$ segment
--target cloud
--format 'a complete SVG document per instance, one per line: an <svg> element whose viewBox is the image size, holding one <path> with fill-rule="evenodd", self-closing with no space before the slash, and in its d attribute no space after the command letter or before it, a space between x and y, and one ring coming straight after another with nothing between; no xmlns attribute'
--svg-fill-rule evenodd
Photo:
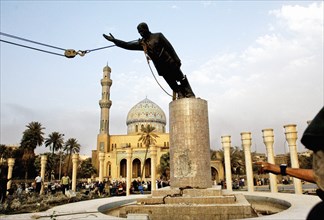
<svg viewBox="0 0 324 220"><path fill-rule="evenodd" d="M213 122L210 126L213 133L211 143L220 147L220 136L227 132L238 136L241 131L248 129L255 132L256 142L262 146L261 130L269 126L274 126L278 131L286 123L296 123L304 130L307 118L312 118L322 105L323 97L323 4L314 3L306 7L285 5L280 9L268 13L276 18L276 23L271 24L272 32L256 38L254 43L242 50L223 54L218 54L206 62L198 69L193 72L192 77L195 83L201 87L200 92L204 94L209 103L210 116ZM235 142L238 146L241 142L237 137Z"/></svg>
<svg viewBox="0 0 324 220"><path fill-rule="evenodd" d="M284 5L281 9L277 10L273 10L269 12L270 15L274 15L278 18L280 23L283 27L287 27L291 30L297 33L305 34L309 35L316 34L323 30L323 2L316 2L318 3L313 3L306 7L301 6L297 5L291 6L293 5Z"/></svg>

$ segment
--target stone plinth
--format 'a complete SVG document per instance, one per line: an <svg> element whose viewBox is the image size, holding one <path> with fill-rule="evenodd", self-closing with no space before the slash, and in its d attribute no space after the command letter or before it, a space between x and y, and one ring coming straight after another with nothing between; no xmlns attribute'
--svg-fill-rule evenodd
<svg viewBox="0 0 324 220"><path fill-rule="evenodd" d="M147 198L143 198L137 199L137 203L146 204L144 205L164 204L175 204L184 203L188 205L189 204L201 204L199 205L208 204L234 204L236 201L236 197L233 195L227 195L229 196L224 196L204 197L161 197Z"/></svg>
<svg viewBox="0 0 324 220"><path fill-rule="evenodd" d="M238 194L225 196L207 197L209 196L197 197L192 197L185 195L179 197L175 196L176 197L154 198L138 199L136 205L125 206L125 214L141 214L146 213L149 217L149 219L156 220L166 220L173 219L186 220L205 219L212 220L235 219L239 219L256 217L251 207L251 206L242 194Z"/></svg>
<svg viewBox="0 0 324 220"><path fill-rule="evenodd" d="M171 195L182 194L183 196L198 197L219 196L223 195L222 194L221 190L215 188L201 189L182 189L182 191L178 188L172 188L166 187L156 190L152 191L152 197L162 197L167 195Z"/></svg>
<svg viewBox="0 0 324 220"><path fill-rule="evenodd" d="M212 187L210 159L210 146L209 133L208 112L207 101L196 98L185 98L173 101L169 104L170 136L170 180L171 188L177 188L189 186L193 187L208 188Z"/></svg>

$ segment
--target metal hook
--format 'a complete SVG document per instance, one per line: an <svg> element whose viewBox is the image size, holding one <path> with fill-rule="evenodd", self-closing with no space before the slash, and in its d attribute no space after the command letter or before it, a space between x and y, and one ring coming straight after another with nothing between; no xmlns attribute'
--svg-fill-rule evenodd
<svg viewBox="0 0 324 220"><path fill-rule="evenodd" d="M90 51L87 50L83 51L81 50L80 50L76 53L79 55L83 57L83 56Z"/></svg>
<svg viewBox="0 0 324 220"><path fill-rule="evenodd" d="M84 51L80 50L76 51L73 49L69 49L65 50L65 54L64 52L65 57L69 58L73 58L77 55L79 55L83 57L83 56L90 51L86 50Z"/></svg>

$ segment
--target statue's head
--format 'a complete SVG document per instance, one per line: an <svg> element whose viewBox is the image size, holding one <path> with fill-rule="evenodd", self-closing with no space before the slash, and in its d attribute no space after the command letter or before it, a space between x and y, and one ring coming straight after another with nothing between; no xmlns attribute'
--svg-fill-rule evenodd
<svg viewBox="0 0 324 220"><path fill-rule="evenodd" d="M143 22L141 23L137 26L138 33L144 38L148 37L150 33L148 26L146 23Z"/></svg>

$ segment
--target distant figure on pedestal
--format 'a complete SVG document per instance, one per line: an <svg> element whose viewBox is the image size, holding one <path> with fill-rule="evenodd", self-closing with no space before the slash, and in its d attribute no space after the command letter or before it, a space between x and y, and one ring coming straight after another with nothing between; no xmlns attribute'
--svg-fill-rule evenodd
<svg viewBox="0 0 324 220"><path fill-rule="evenodd" d="M110 36L103 34L106 39L112 42L117 46L125 49L132 50L137 50L144 51L148 59L152 60L154 64L159 75L163 77L169 85L173 91L177 94L177 99L184 98L196 97L192 90L186 77L182 72L180 68L181 62L170 42L166 39L162 33L150 33L147 23L140 23L137 27L139 33L143 38L136 41L127 42L116 39L110 33Z"/></svg>

